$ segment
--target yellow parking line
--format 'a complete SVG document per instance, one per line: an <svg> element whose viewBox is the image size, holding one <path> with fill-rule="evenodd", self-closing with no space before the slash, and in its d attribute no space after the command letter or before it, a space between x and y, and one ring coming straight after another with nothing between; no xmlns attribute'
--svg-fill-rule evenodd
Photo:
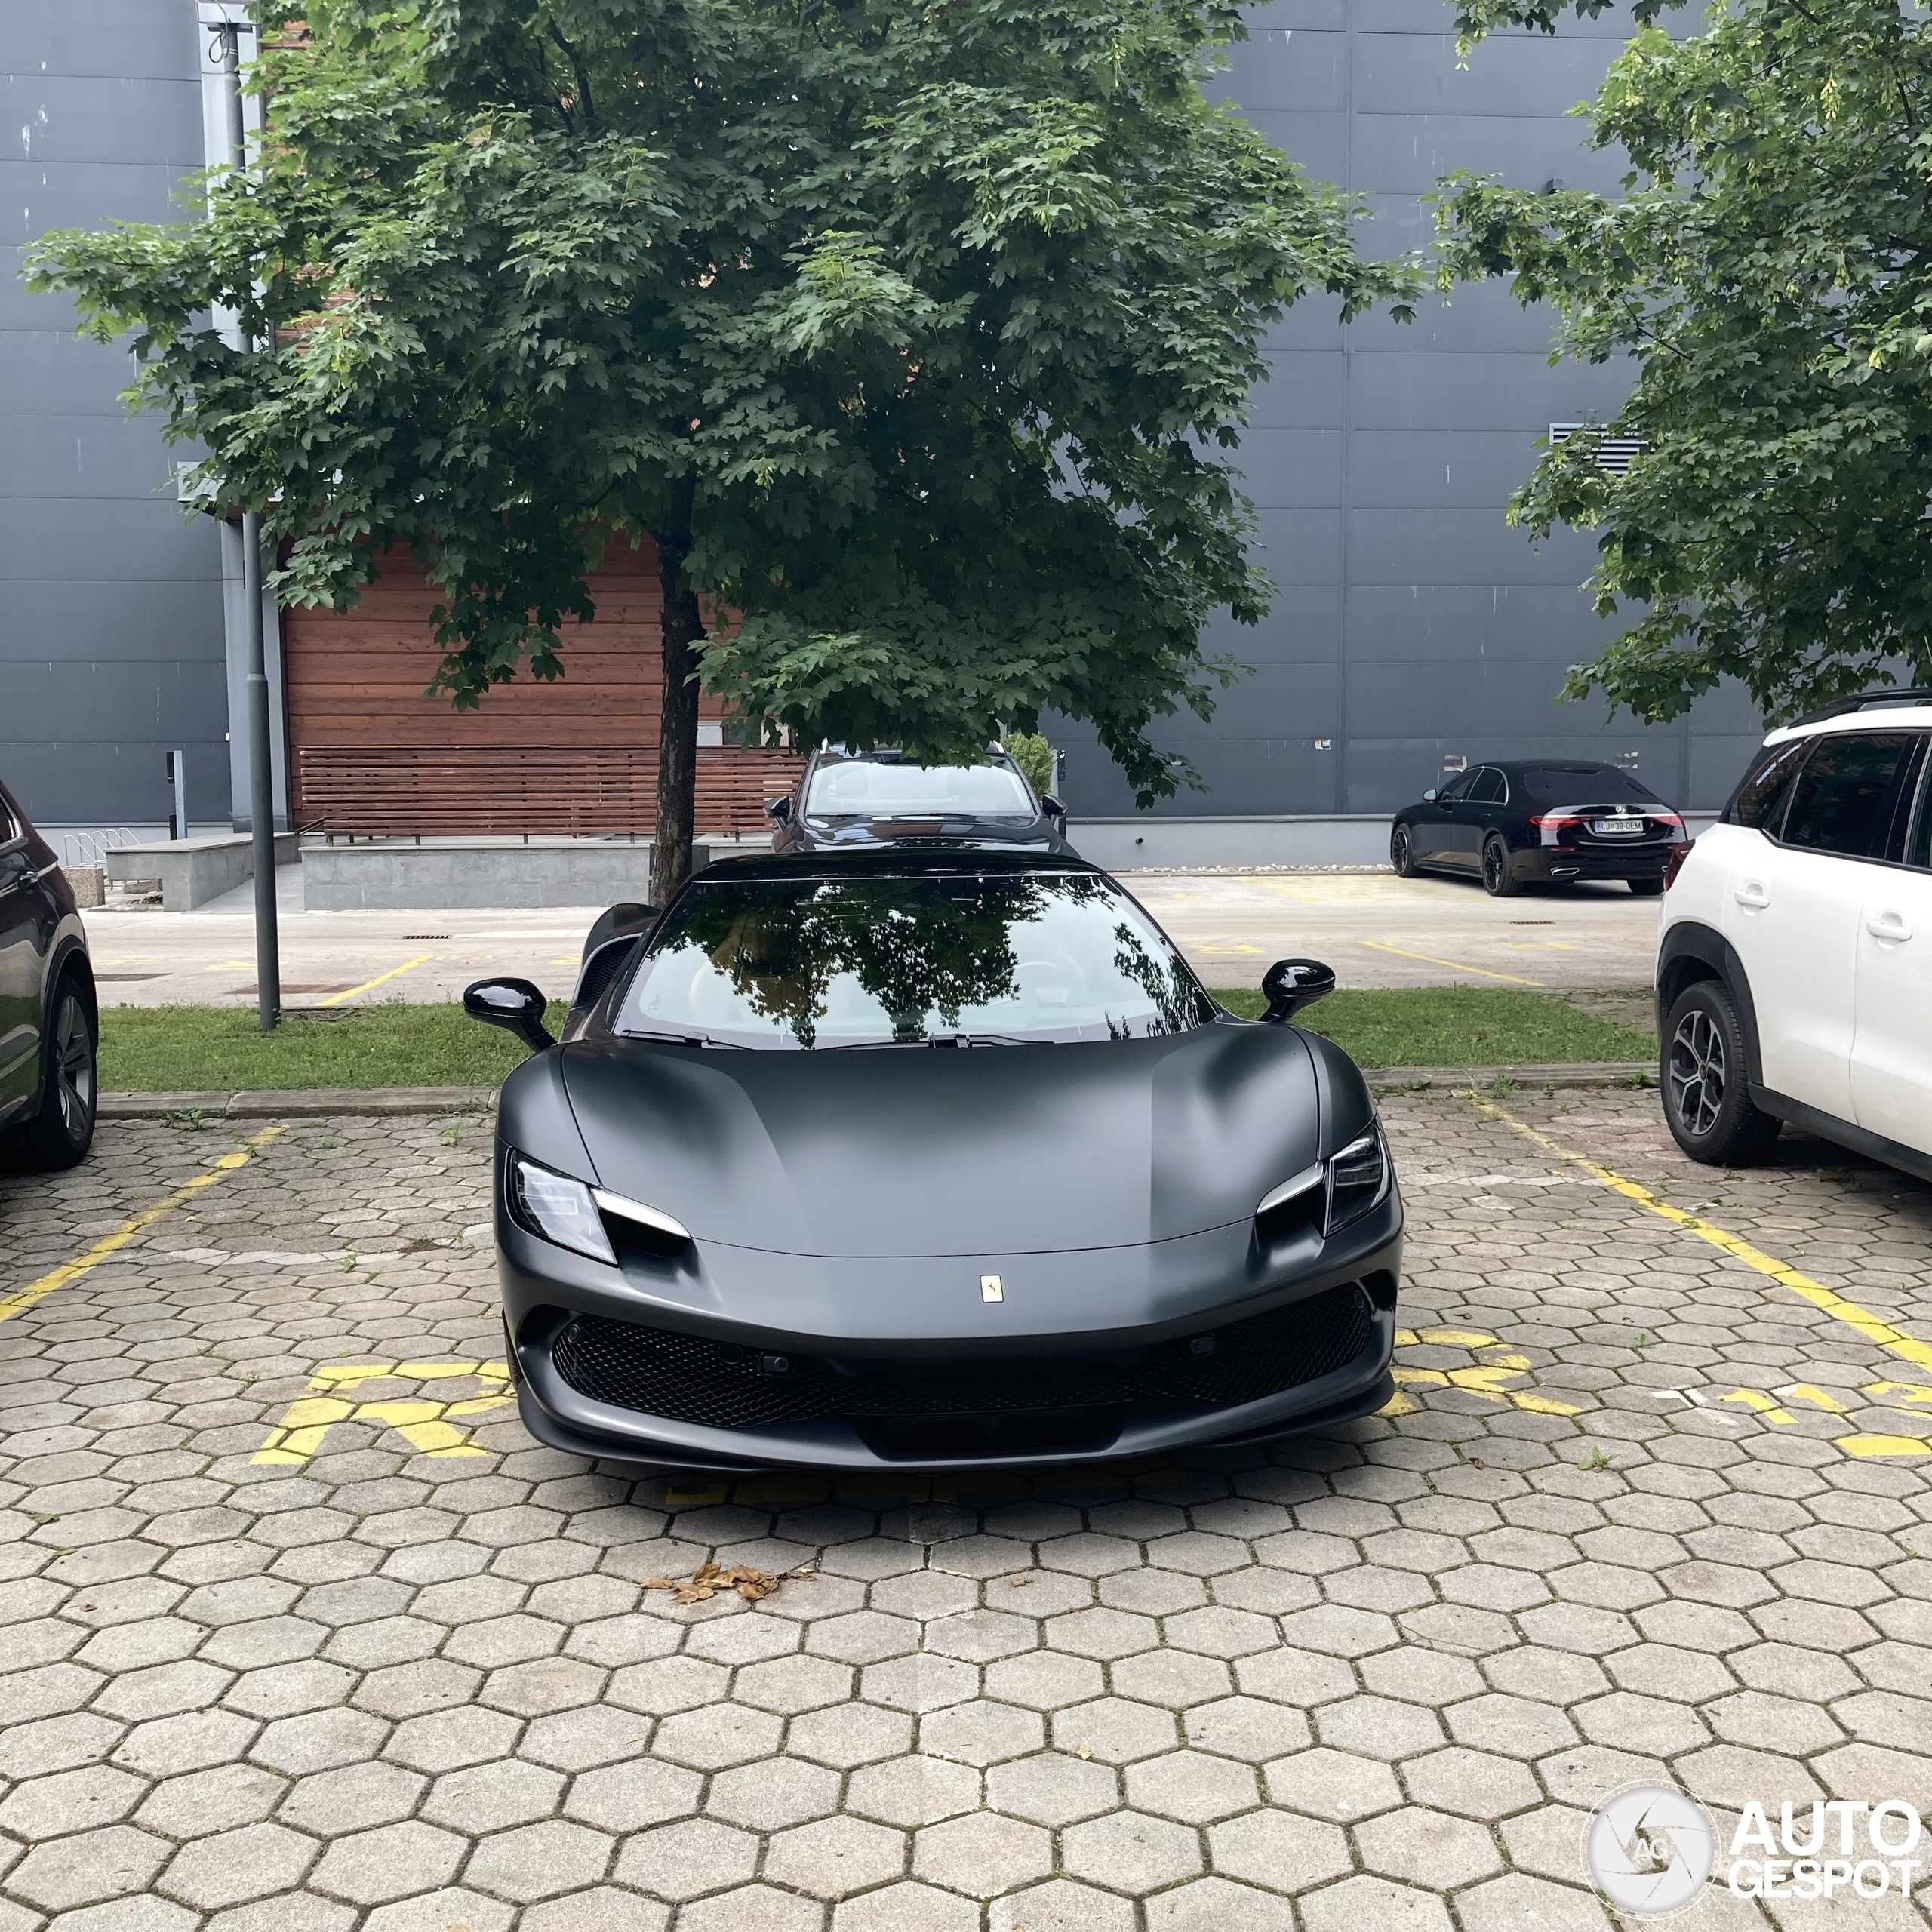
<svg viewBox="0 0 1932 1932"><path fill-rule="evenodd" d="M1362 946L1460 971L1505 981L1513 984L1534 987L1541 986L1541 982L1414 952L1389 943L1363 939L1357 943Z"/></svg>
<svg viewBox="0 0 1932 1932"><path fill-rule="evenodd" d="M1481 1111L1503 1122L1544 1150L1574 1166L1647 1211L1681 1227L1798 1295L1877 1345L1921 1368L1932 1370L1932 1344L1909 1337L1890 1323L1726 1230L1661 1200L1646 1188L1561 1146L1493 1103L1479 1100L1475 1103Z"/></svg>
<svg viewBox="0 0 1932 1932"><path fill-rule="evenodd" d="M433 958L435 955L418 955L361 983L322 999L318 1003L323 1007L331 1007L343 1004Z"/></svg>
<svg viewBox="0 0 1932 1932"><path fill-rule="evenodd" d="M286 1130L278 1123L251 1136L242 1149L221 1157L208 1170L131 1217L75 1259L63 1263L22 1289L0 1299L0 1321L26 1311L58 1288L82 1276L128 1244L144 1229L229 1174L246 1164L254 1153Z"/></svg>

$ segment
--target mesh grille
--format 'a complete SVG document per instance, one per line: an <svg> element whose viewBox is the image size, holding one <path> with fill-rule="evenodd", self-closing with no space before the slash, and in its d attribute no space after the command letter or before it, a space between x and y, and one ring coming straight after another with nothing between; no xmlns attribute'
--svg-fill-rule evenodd
<svg viewBox="0 0 1932 1932"><path fill-rule="evenodd" d="M1373 1327L1369 1303L1358 1285L1350 1284L1214 1331L1213 1352L1196 1355L1188 1338L1132 1352L963 1363L872 1362L843 1366L817 1358L791 1355L786 1373L764 1373L758 1352L703 1338L588 1316L573 1317L556 1337L552 1357L562 1380L590 1399L675 1420L733 1429L834 1417L860 1419L998 1414L1180 1403L1228 1406L1259 1399L1344 1367L1368 1346Z"/></svg>

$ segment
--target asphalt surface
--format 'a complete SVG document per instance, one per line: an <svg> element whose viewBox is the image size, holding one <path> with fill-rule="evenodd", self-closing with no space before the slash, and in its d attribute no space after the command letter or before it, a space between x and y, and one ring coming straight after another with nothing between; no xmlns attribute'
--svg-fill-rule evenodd
<svg viewBox="0 0 1932 1932"><path fill-rule="evenodd" d="M1400 878L1383 873L1134 873L1124 879L1212 986L1253 986L1275 958L1312 955L1333 964L1345 987L1446 984L1566 988L1647 986L1655 950L1659 902L1634 897L1620 884L1590 885L1493 900L1472 881ZM527 977L555 995L568 994L587 928L600 908L396 913L308 912L285 881L280 950L285 1002L291 1008L373 1001L450 1001L472 980L491 974ZM231 895L211 908L186 914L111 909L85 915L103 1001L118 1004L254 1004L254 924L243 895Z"/></svg>
<svg viewBox="0 0 1932 1932"><path fill-rule="evenodd" d="M1411 1217L1398 1399L1384 1414L1275 1448L1026 1478L700 1481L587 1463L534 1445L505 1402L486 1212L490 1128L485 1119L296 1121L282 1129L112 1121L76 1173L0 1180L0 1927L10 1932L1371 1932L1604 1928L1580 1851L1591 1807L1634 1780L1672 1781L1711 1807L1724 1842L1743 1804L1900 1799L1932 1810L1932 1189L1801 1140L1761 1170L1721 1174L1683 1161L1647 1093L1462 1098L1436 1091L1384 1100ZM1676 1925L1880 1927L1924 1923L1900 1900L1770 1906L1714 1890ZM707 1561L792 1575L755 1603L729 1589L684 1604L653 1580L692 1578Z"/></svg>

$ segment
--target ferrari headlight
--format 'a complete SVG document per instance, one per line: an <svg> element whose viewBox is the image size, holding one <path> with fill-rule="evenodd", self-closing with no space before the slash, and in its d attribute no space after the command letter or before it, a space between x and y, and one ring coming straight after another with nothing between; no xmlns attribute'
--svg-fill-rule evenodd
<svg viewBox="0 0 1932 1932"><path fill-rule="evenodd" d="M1331 1235L1369 1212L1386 1197L1391 1180L1391 1166L1378 1124L1332 1156L1327 1164L1326 1233Z"/></svg>
<svg viewBox="0 0 1932 1932"><path fill-rule="evenodd" d="M506 1181L509 1204L512 1217L529 1230L560 1246L614 1266L617 1258L589 1186L541 1166L514 1152L509 1156Z"/></svg>

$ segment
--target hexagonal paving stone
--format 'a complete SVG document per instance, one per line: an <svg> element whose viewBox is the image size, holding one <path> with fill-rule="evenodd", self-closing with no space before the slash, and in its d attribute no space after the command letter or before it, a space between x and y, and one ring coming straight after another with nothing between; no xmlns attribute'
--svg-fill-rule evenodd
<svg viewBox="0 0 1932 1932"><path fill-rule="evenodd" d="M695 1812L703 1785L697 1773L645 1758L631 1762L603 1767L574 1778L564 1807L566 1815L601 1830L623 1835Z"/></svg>
<svg viewBox="0 0 1932 1932"><path fill-rule="evenodd" d="M602 1878L612 1857L613 1843L610 1837L581 1825L553 1819L503 1832L479 1841L464 1872L465 1884L520 1904L593 1886Z"/></svg>
<svg viewBox="0 0 1932 1932"><path fill-rule="evenodd" d="M1474 1822L1446 1814L1414 1807L1386 1813L1357 1826L1354 1836L1367 1869L1432 1890L1460 1887L1500 1871L1503 1864L1488 1831Z"/></svg>
<svg viewBox="0 0 1932 1932"><path fill-rule="evenodd" d="M697 1770L715 1770L768 1756L776 1749L783 1729L782 1721L775 1715L734 1703L723 1703L702 1710L684 1712L661 1721L651 1747L656 1755Z"/></svg>
<svg viewBox="0 0 1932 1932"><path fill-rule="evenodd" d="M1251 1807L1260 1801L1255 1772L1246 1764L1193 1751L1184 1750L1129 1764L1124 1776L1128 1801L1137 1809L1199 1826Z"/></svg>
<svg viewBox="0 0 1932 1932"><path fill-rule="evenodd" d="M497 1831L549 1815L555 1808L565 1780L557 1770L508 1758L460 1769L437 1779L423 1808L423 1816L434 1823L470 1835Z"/></svg>
<svg viewBox="0 0 1932 1932"><path fill-rule="evenodd" d="M866 1765L851 1774L848 1782L846 1801L849 1808L860 1815L906 1827L931 1823L973 1809L980 1801L982 1777L975 1768L928 1757L909 1756Z"/></svg>
<svg viewBox="0 0 1932 1932"><path fill-rule="evenodd" d="M980 1907L965 1899L912 1881L891 1885L839 1903L832 1913L832 1932L980 1932Z"/></svg>
<svg viewBox="0 0 1932 1932"><path fill-rule="evenodd" d="M922 1718L918 1726L919 1748L928 1755L983 1766L1038 1750L1044 1740L1044 1721L1038 1712L986 1700L975 1700Z"/></svg>
<svg viewBox="0 0 1932 1932"><path fill-rule="evenodd" d="M1193 1829L1168 1820L1131 1810L1118 1810L1069 1828L1062 1835L1062 1861L1066 1870L1080 1878L1138 1896L1201 1872L1202 1864L1198 1835Z"/></svg>
<svg viewBox="0 0 1932 1932"><path fill-rule="evenodd" d="M792 1754L843 1770L901 1754L910 1746L914 1733L914 1721L907 1714L863 1703L848 1702L794 1718L786 1733L786 1749Z"/></svg>
<svg viewBox="0 0 1932 1932"><path fill-rule="evenodd" d="M988 1898L1046 1875L1053 1869L1051 1841L1048 1832L1014 1819L983 1812L928 1826L915 1834L912 1870L921 1879L974 1896Z"/></svg>
<svg viewBox="0 0 1932 1932"><path fill-rule="evenodd" d="M696 1898L749 1881L756 1866L760 1845L754 1835L710 1820L691 1819L638 1833L623 1843L614 1875L620 1882L672 1901Z"/></svg>
<svg viewBox="0 0 1932 1932"><path fill-rule="evenodd" d="M1406 1761L1402 1768L1403 1779L1412 1798L1420 1803L1472 1819L1491 1820L1536 1804L1540 1796L1535 1778L1526 1766L1508 1758L1458 1747L1452 1747Z"/></svg>
<svg viewBox="0 0 1932 1932"><path fill-rule="evenodd" d="M6 1877L11 1893L45 1911L58 1912L138 1892L147 1885L169 1856L170 1847L162 1841L130 1826L117 1825L88 1830L34 1846Z"/></svg>
<svg viewBox="0 0 1932 1932"><path fill-rule="evenodd" d="M838 1900L899 1877L905 1869L907 1855L906 1841L900 1832L849 1817L828 1817L777 1833L771 1838L764 1860L764 1876L773 1883L827 1900Z"/></svg>
<svg viewBox="0 0 1932 1932"><path fill-rule="evenodd" d="M719 1773L712 1779L706 1808L712 1814L759 1831L772 1831L823 1816L837 1807L839 1780L835 1771L792 1758L777 1758Z"/></svg>
<svg viewBox="0 0 1932 1932"><path fill-rule="evenodd" d="M1056 1752L1043 1752L993 1767L986 1774L986 1801L995 1809L1049 1827L1060 1827L1112 1809L1118 1803L1118 1774L1106 1764Z"/></svg>
<svg viewBox="0 0 1932 1932"><path fill-rule="evenodd" d="M988 1915L991 1932L1131 1932L1135 1923L1135 1909L1129 1900L1069 1881L1057 1878L993 1903Z"/></svg>
<svg viewBox="0 0 1932 1932"><path fill-rule="evenodd" d="M368 1907L446 1886L455 1874L468 1847L457 1835L411 1820L337 1838L328 1846L311 1880L316 1890Z"/></svg>
<svg viewBox="0 0 1932 1932"><path fill-rule="evenodd" d="M1273 1888L1300 1892L1350 1871L1352 1865L1346 1837L1339 1827L1278 1810L1260 1810L1212 1826L1207 1834L1212 1863L1217 1872Z"/></svg>
<svg viewBox="0 0 1932 1932"><path fill-rule="evenodd" d="M1321 1746L1269 1762L1265 1767L1266 1788L1272 1804L1316 1817L1348 1823L1389 1808L1400 1802L1401 1795L1394 1774L1386 1764Z"/></svg>
<svg viewBox="0 0 1932 1932"><path fill-rule="evenodd" d="M1106 1762L1121 1764L1172 1749L1178 1742L1175 1717L1171 1712L1117 1697L1109 1697L1054 1712L1050 1724L1054 1748L1078 1754L1081 1750Z"/></svg>
<svg viewBox="0 0 1932 1932"><path fill-rule="evenodd" d="M321 1849L312 1840L278 1825L261 1822L192 1841L177 1853L158 1884L168 1896L205 1911L235 1906L288 1889L300 1883Z"/></svg>

